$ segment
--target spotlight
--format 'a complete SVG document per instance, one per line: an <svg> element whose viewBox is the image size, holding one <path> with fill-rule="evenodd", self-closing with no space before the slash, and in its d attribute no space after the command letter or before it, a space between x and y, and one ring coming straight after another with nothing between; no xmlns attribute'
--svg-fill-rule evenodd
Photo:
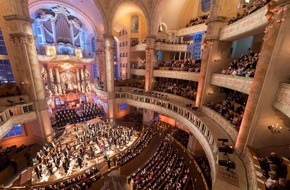
<svg viewBox="0 0 290 190"><path fill-rule="evenodd" d="M224 166L227 167L227 170L231 169L235 169L236 167L236 165L233 161L229 160L219 160L218 163L220 166Z"/></svg>
<svg viewBox="0 0 290 190"><path fill-rule="evenodd" d="M224 152L225 155L229 154L233 154L234 150L232 146L230 146L226 145L226 146L219 147L219 152Z"/></svg>

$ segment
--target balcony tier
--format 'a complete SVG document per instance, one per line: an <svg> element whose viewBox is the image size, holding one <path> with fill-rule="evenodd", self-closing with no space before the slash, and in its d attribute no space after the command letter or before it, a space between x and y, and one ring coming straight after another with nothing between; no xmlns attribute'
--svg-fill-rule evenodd
<svg viewBox="0 0 290 190"><path fill-rule="evenodd" d="M207 25L205 24L200 24L198 25L197 25L189 27L183 28L178 30L177 35L180 36L186 36L191 35L195 33L198 33L203 32L207 30Z"/></svg>
<svg viewBox="0 0 290 190"><path fill-rule="evenodd" d="M130 69L130 73L134 75L143 76L145 76L145 69Z"/></svg>
<svg viewBox="0 0 290 190"><path fill-rule="evenodd" d="M232 124L221 115L215 111L205 106L202 106L202 112L214 121L228 134L232 141L232 142L236 142L238 134L238 132L234 125Z"/></svg>
<svg viewBox="0 0 290 190"><path fill-rule="evenodd" d="M268 10L268 6L264 6L264 7L241 19L223 28L220 33L220 37L219 39L223 41L233 41L247 36L256 34L261 33L263 32L268 22L265 16Z"/></svg>
<svg viewBox="0 0 290 190"><path fill-rule="evenodd" d="M188 50L188 45L186 44L173 44L169 43L157 42L155 45L155 50L167 51L178 52L187 52ZM143 44L138 44L132 47L131 47L130 51L133 52L145 51L147 46L146 43L141 43Z"/></svg>
<svg viewBox="0 0 290 190"><path fill-rule="evenodd" d="M35 110L34 112L34 108L33 103L29 103L27 104L23 104L9 107L0 114L1 118L0 131L0 139L2 138L12 129L13 125L18 124L20 124L35 120L37 119L37 116ZM11 110L13 114L10 113Z"/></svg>
<svg viewBox="0 0 290 190"><path fill-rule="evenodd" d="M163 70L154 70L153 72L153 76L155 77L168 78L179 79L193 81L198 81L199 77L199 73L194 72L180 71Z"/></svg>
<svg viewBox="0 0 290 190"><path fill-rule="evenodd" d="M211 84L214 85L218 86L223 87L237 91L247 94L249 94L252 82L253 79L248 77L243 77L230 75L218 74L213 74L211 80Z"/></svg>
<svg viewBox="0 0 290 190"><path fill-rule="evenodd" d="M276 99L273 104L274 107L279 110L283 113L290 118L290 84L285 83L281 83L279 87L279 88Z"/></svg>

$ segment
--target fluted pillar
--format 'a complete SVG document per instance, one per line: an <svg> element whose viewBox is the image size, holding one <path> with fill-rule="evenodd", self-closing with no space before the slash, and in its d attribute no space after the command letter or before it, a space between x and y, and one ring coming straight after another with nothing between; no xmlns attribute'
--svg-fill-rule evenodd
<svg viewBox="0 0 290 190"><path fill-rule="evenodd" d="M62 94L62 91L60 78L59 69L57 68L55 68L56 76L56 80L57 84L58 94Z"/></svg>
<svg viewBox="0 0 290 190"><path fill-rule="evenodd" d="M109 95L108 100L108 115L110 123L114 123L115 121L115 108L114 103L115 99L114 94L115 93L114 86L114 58L113 60L114 54L114 37L111 35L104 35L105 45L105 54L106 72L106 89Z"/></svg>

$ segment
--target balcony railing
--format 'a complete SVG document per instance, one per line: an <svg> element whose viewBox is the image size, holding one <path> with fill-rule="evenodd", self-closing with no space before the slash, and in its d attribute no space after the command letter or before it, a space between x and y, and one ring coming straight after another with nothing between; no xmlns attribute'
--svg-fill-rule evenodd
<svg viewBox="0 0 290 190"><path fill-rule="evenodd" d="M290 118L290 84L285 83L281 83L277 94L277 97L273 104L274 107L279 110Z"/></svg>
<svg viewBox="0 0 290 190"><path fill-rule="evenodd" d="M193 81L198 81L199 77L199 73L193 72L183 71L179 71L163 70L154 70L153 72L153 76L155 77L168 78L179 79Z"/></svg>
<svg viewBox="0 0 290 190"><path fill-rule="evenodd" d="M182 52L187 52L188 46L187 44L174 44L161 42L157 42L155 45L155 50L167 51Z"/></svg>
<svg viewBox="0 0 290 190"><path fill-rule="evenodd" d="M221 31L220 36L220 40L225 41L233 41L233 40L242 38L247 36L250 34L252 35L261 32L265 27L268 23L268 22L265 16L268 10L268 6L264 6L264 7L241 19L229 25L224 27Z"/></svg>
<svg viewBox="0 0 290 190"><path fill-rule="evenodd" d="M145 76L145 69L130 69L130 73L134 75L143 76Z"/></svg>
<svg viewBox="0 0 290 190"><path fill-rule="evenodd" d="M216 168L215 163L217 160L217 153L218 151L217 146L217 142L216 137L214 137L209 128L200 118L195 115L194 111L178 103L173 103L172 100L168 100L164 98L153 97L145 95L131 93L129 92L116 92L115 95L116 99L116 103L123 102L125 101L128 104L132 106L139 107L145 109L157 111L159 113L166 115L175 119L181 122L186 126L187 126L189 131L195 136L203 147L209 160L212 174L213 178L213 184L216 177Z"/></svg>
<svg viewBox="0 0 290 190"><path fill-rule="evenodd" d="M247 94L249 94L253 78L236 76L231 75L217 74L213 74L211 80L211 84L214 85L218 86L223 87L237 91Z"/></svg>
<svg viewBox="0 0 290 190"><path fill-rule="evenodd" d="M24 123L30 121L31 121L37 118L36 115L33 103L29 103L27 104L23 104L9 107L0 114L0 138L1 138L8 133L11 128L12 128L14 124Z"/></svg>
<svg viewBox="0 0 290 190"><path fill-rule="evenodd" d="M232 124L226 119L221 115L215 111L205 106L202 106L202 112L217 123L220 127L222 127L226 132L234 143L236 142L238 134L238 131L234 125Z"/></svg>
<svg viewBox="0 0 290 190"><path fill-rule="evenodd" d="M195 33L199 33L207 30L207 25L205 24L200 24L198 25L197 25L189 27L183 28L179 30L178 29L177 35L180 36L185 36L190 35Z"/></svg>

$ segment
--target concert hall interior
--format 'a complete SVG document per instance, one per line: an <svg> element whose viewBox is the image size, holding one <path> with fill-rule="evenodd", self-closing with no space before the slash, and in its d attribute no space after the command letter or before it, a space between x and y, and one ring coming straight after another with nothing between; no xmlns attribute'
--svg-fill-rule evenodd
<svg viewBox="0 0 290 190"><path fill-rule="evenodd" d="M47 190L77 189L108 190L174 190L290 190L290 184L290 0L40 0L0 0L0 189Z"/></svg>

